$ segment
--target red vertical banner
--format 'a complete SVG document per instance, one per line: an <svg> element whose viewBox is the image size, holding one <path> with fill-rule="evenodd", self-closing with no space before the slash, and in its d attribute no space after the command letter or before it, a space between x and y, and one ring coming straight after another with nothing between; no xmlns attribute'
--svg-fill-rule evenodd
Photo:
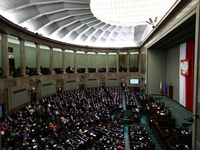
<svg viewBox="0 0 200 150"><path fill-rule="evenodd" d="M189 59L190 63L189 64L189 72L190 72L188 76L186 78L186 108L187 108L192 111L193 111L193 87L194 83L193 85L194 81L194 40L189 40L191 41L186 42L186 59Z"/></svg>

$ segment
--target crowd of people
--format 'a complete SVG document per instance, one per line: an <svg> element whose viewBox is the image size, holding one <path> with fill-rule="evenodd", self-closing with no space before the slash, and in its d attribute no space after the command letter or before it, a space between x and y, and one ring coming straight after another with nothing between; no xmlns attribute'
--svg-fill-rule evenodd
<svg viewBox="0 0 200 150"><path fill-rule="evenodd" d="M107 86L106 91L109 95L111 97L108 99L108 103L111 107L115 105L117 108L122 108L122 88L120 87L108 87Z"/></svg>
<svg viewBox="0 0 200 150"><path fill-rule="evenodd" d="M149 136L147 131L145 127L134 126L130 126L129 128L129 132L131 143L132 150L133 149L153 149L151 150L155 149L155 145L153 144L150 136Z"/></svg>
<svg viewBox="0 0 200 150"><path fill-rule="evenodd" d="M109 138L117 133L123 133L123 127L118 127L118 124L112 120L109 113L110 109L115 109L114 105L109 105L113 103L117 106L117 102L121 101L118 96L120 95L120 89L116 90L117 94L113 97L110 97L110 92L101 88L90 88L92 89L69 91L63 94L59 94L53 97L44 98L21 109L16 111L10 116L6 115L2 121L1 131L3 142L3 149L14 149L18 148L23 149L63 149L84 149L89 148L93 145L95 141L99 141L104 135L98 133L100 132L109 131L109 136L106 137ZM121 139L122 141L123 134L118 138L119 144L116 139L117 138L109 139L115 141L115 145L120 147ZM97 125L106 123L102 128Z"/></svg>
<svg viewBox="0 0 200 150"><path fill-rule="evenodd" d="M76 149L85 150L90 148L94 145L98 149L108 149L111 147L121 149L125 148L123 133L124 125L117 122L116 120L112 119L110 112L122 107L122 89L119 87L108 87L106 88L94 88L82 90L67 91L63 94L58 94L47 98L43 98L40 100L14 112L13 114L4 116L1 123L2 123L1 130L3 150L22 149L28 150L35 149L64 149L68 150ZM129 132L132 149L150 147L154 148L155 146L152 142L145 127L131 126ZM130 88L125 88L125 101L127 105L137 105L133 92ZM177 134L171 137L171 133L166 130L165 135L174 149L179 149L176 147L186 147L189 145L183 145L177 144ZM154 105L161 107L163 104L155 100ZM181 134L186 134L190 135L191 131L182 130Z"/></svg>
<svg viewBox="0 0 200 150"><path fill-rule="evenodd" d="M135 94L136 92L136 94L141 100L144 99L150 100L153 99L152 95L145 95L141 90L137 90L137 88Z"/></svg>

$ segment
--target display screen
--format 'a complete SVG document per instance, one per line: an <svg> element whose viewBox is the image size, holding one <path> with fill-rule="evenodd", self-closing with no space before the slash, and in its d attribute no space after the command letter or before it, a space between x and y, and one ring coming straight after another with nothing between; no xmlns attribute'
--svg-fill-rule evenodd
<svg viewBox="0 0 200 150"><path fill-rule="evenodd" d="M130 79L130 84L139 84L139 79Z"/></svg>

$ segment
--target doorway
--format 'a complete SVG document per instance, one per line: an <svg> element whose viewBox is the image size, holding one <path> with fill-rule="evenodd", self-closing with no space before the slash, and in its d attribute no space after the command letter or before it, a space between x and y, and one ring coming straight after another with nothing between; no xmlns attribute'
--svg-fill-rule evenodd
<svg viewBox="0 0 200 150"><path fill-rule="evenodd" d="M62 93L62 87L57 87L57 94Z"/></svg>
<svg viewBox="0 0 200 150"><path fill-rule="evenodd" d="M105 83L103 81L101 84L100 82L100 87L104 88L105 87Z"/></svg>
<svg viewBox="0 0 200 150"><path fill-rule="evenodd" d="M173 86L169 85L169 98L173 100Z"/></svg>
<svg viewBox="0 0 200 150"><path fill-rule="evenodd" d="M12 69L15 69L15 60L13 59L9 59L9 64Z"/></svg>
<svg viewBox="0 0 200 150"><path fill-rule="evenodd" d="M31 93L31 105L32 103L33 101L35 103L37 100L37 93L35 92L36 93Z"/></svg>
<svg viewBox="0 0 200 150"><path fill-rule="evenodd" d="M5 115L5 103L4 103L0 105L0 117L6 116Z"/></svg>
<svg viewBox="0 0 200 150"><path fill-rule="evenodd" d="M84 84L79 84L79 90L84 90Z"/></svg>
<svg viewBox="0 0 200 150"><path fill-rule="evenodd" d="M125 90L126 84L125 82L121 82L122 91L123 90Z"/></svg>
<svg viewBox="0 0 200 150"><path fill-rule="evenodd" d="M9 70L10 76L13 71L14 73L15 67L15 60L13 59L9 59Z"/></svg>

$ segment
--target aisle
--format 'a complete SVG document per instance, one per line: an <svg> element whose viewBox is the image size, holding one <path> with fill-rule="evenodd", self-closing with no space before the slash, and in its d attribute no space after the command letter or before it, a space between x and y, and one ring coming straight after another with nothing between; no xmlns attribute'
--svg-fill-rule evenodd
<svg viewBox="0 0 200 150"><path fill-rule="evenodd" d="M124 127L124 136L125 146L125 150L131 150L130 146L130 142L128 130L128 126L126 124ZM123 91L122 89L122 96L123 110L126 110L125 93L124 89ZM127 116L124 116L124 119L127 119Z"/></svg>
<svg viewBox="0 0 200 150"><path fill-rule="evenodd" d="M122 90L122 102L123 110L126 110L126 106L125 97L125 92L126 91Z"/></svg>

